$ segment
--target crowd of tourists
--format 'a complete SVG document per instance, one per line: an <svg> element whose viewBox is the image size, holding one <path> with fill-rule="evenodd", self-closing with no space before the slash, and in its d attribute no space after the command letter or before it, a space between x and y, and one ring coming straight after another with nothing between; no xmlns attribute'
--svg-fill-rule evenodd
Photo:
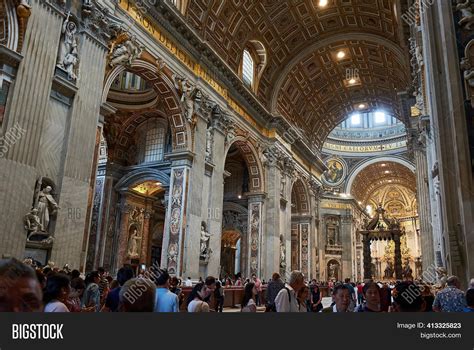
<svg viewBox="0 0 474 350"><path fill-rule="evenodd" d="M342 282L322 282L314 280L307 281L301 272L293 271L285 282L277 272L268 282L260 280L255 274L244 280L240 275L219 280L211 276L194 281L189 277L184 281L169 274L167 270L158 268L140 272L137 276L131 266L123 266L113 278L103 267L84 276L77 270L71 270L66 266L62 269L48 266L41 268L35 267L28 261L21 262L15 259L0 260L0 312L177 312L186 310L188 312L223 312L226 292L232 287L242 290L242 298L240 302L240 312L319 312L323 313L348 312L474 312L474 278L466 291L461 290L459 279L455 276L448 277L445 287L436 290L428 283L405 281L385 283L368 280L363 283L351 283L350 278ZM323 306L323 297L330 293L330 305Z"/></svg>

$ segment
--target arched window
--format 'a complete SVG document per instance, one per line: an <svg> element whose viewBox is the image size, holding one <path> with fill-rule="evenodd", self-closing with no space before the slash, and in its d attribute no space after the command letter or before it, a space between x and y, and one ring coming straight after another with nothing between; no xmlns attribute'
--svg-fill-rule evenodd
<svg viewBox="0 0 474 350"><path fill-rule="evenodd" d="M163 160L164 156L165 132L165 128L161 125L157 125L153 127L146 130L145 138L144 153L143 162L146 163L159 161Z"/></svg>
<svg viewBox="0 0 474 350"><path fill-rule="evenodd" d="M246 48L243 53L242 75L242 78L244 82L248 87L252 87L254 82L255 67L255 63L250 53Z"/></svg>

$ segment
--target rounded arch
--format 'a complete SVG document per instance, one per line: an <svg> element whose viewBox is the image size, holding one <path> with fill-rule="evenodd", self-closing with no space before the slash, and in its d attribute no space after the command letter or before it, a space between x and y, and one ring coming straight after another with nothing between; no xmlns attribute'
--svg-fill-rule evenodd
<svg viewBox="0 0 474 350"><path fill-rule="evenodd" d="M120 192L124 192L134 185L147 181L157 181L161 183L163 187L169 187L170 181L169 175L160 170L152 169L138 169L127 174L120 179L116 185L115 189Z"/></svg>
<svg viewBox="0 0 474 350"><path fill-rule="evenodd" d="M297 178L292 182L291 197L291 201L295 206L294 214L310 214L310 203L307 186L301 178Z"/></svg>
<svg viewBox="0 0 474 350"><path fill-rule="evenodd" d="M226 161L228 153L232 146L234 146L239 150L243 157L248 168L249 174L249 192L264 192L264 182L263 169L258 153L253 145L245 138L241 136L237 136L230 142L226 148L225 153L224 162Z"/></svg>
<svg viewBox="0 0 474 350"><path fill-rule="evenodd" d="M179 97L176 92L172 79L166 72L159 69L158 66L142 59L137 59L129 66L118 66L112 69L106 76L102 95L102 104L106 103L108 94L115 79L124 71L128 71L139 76L151 84L161 100L164 111L168 117L169 123L172 133L172 139L173 149L180 149L178 150L188 149L190 140L191 131L189 126L185 119Z"/></svg>
<svg viewBox="0 0 474 350"><path fill-rule="evenodd" d="M345 188L344 193L351 193L352 188L354 181L359 173L369 166L376 163L385 162L391 162L399 164L404 166L410 170L410 171L415 172L415 168L414 164L405 159L401 157L391 156L381 157L371 158L360 163L353 169L352 169L348 175L348 179Z"/></svg>

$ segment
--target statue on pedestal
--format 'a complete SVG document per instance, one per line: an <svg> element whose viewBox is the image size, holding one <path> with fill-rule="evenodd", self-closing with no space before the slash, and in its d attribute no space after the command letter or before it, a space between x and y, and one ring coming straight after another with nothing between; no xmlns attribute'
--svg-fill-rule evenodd
<svg viewBox="0 0 474 350"><path fill-rule="evenodd" d="M384 273L384 279L392 279L393 277L394 272L393 263L390 261L388 261Z"/></svg>
<svg viewBox="0 0 474 350"><path fill-rule="evenodd" d="M42 227L42 232L48 232L48 229L50 221L50 216L54 216L60 208L56 202L51 194L52 188L51 186L46 186L43 190L39 191L38 196L37 214Z"/></svg>
<svg viewBox="0 0 474 350"><path fill-rule="evenodd" d="M208 261L211 253L209 246L211 234L207 231L205 222L202 222L201 226L200 247L200 259L206 261Z"/></svg>
<svg viewBox="0 0 474 350"><path fill-rule="evenodd" d="M138 249L139 249L140 245L141 237L138 232L137 229L134 229L133 233L130 238L129 240L128 249L128 256L131 258L136 258L140 256Z"/></svg>

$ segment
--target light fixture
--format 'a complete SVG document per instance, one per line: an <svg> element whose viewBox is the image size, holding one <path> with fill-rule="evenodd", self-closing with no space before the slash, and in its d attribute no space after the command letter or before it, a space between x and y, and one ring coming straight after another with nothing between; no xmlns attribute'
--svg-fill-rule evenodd
<svg viewBox="0 0 474 350"><path fill-rule="evenodd" d="M238 195L238 199L241 199L243 197L240 195Z"/></svg>
<svg viewBox="0 0 474 350"><path fill-rule="evenodd" d="M361 109L365 109L367 106L366 105L362 103L363 104L359 104L358 108Z"/></svg>
<svg viewBox="0 0 474 350"><path fill-rule="evenodd" d="M385 167L387 165L384 163L380 165L383 167Z"/></svg>
<svg viewBox="0 0 474 350"><path fill-rule="evenodd" d="M328 0L319 0L319 7L326 7L328 4Z"/></svg>
<svg viewBox="0 0 474 350"><path fill-rule="evenodd" d="M160 182L156 182L155 185L157 186L161 186L162 184Z"/></svg>
<svg viewBox="0 0 474 350"><path fill-rule="evenodd" d="M385 174L390 174L392 172L388 171L385 171Z"/></svg>
<svg viewBox="0 0 474 350"><path fill-rule="evenodd" d="M346 53L342 50L337 53L337 58L339 59L343 59L346 55Z"/></svg>
<svg viewBox="0 0 474 350"><path fill-rule="evenodd" d="M349 80L349 84L353 85L357 82L355 78L353 78Z"/></svg>

